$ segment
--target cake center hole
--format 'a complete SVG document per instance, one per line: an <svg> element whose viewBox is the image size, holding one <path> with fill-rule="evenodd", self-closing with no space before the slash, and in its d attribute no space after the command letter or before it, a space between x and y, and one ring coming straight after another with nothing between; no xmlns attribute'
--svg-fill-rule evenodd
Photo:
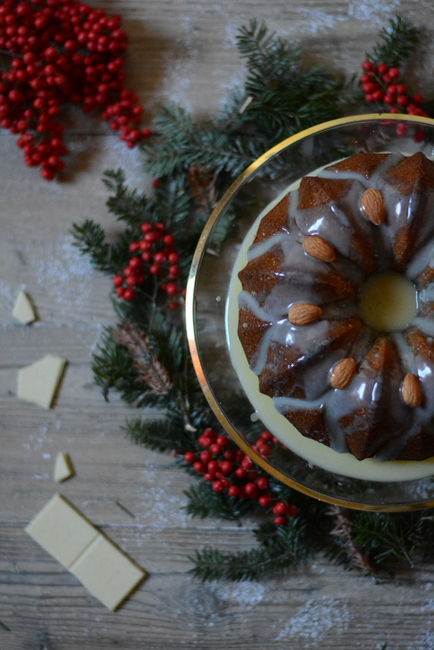
<svg viewBox="0 0 434 650"><path fill-rule="evenodd" d="M410 324L417 314L417 293L414 284L399 273L388 272L371 276L362 287L360 295L359 305L361 316L365 323L380 331L390 331L404 329Z"/></svg>

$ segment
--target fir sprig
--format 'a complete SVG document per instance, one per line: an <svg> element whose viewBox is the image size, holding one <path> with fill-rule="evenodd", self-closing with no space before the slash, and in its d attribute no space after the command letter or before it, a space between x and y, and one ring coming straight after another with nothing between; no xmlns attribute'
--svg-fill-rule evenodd
<svg viewBox="0 0 434 650"><path fill-rule="evenodd" d="M367 59L371 61L376 65L380 63L384 63L389 67L398 67L414 52L419 42L419 32L405 17L397 16L390 20L388 25L381 30L379 41L374 47L372 53L367 55Z"/></svg>
<svg viewBox="0 0 434 650"><path fill-rule="evenodd" d="M253 531L259 544L251 549L234 553L222 553L215 549L207 549L197 552L191 559L194 564L194 568L190 572L197 578L203 581L208 581L224 579L233 581L258 580L273 574L284 574L295 568L302 562L306 560L308 554L305 542L305 524L300 519L296 518L290 520L286 526L263 525Z"/></svg>

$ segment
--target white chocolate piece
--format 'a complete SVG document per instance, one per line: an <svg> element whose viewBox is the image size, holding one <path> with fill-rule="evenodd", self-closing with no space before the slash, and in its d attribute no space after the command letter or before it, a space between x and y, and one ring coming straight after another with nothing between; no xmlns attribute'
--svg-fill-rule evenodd
<svg viewBox="0 0 434 650"><path fill-rule="evenodd" d="M45 550L66 568L70 567L90 544L100 535L99 531L78 511L63 496L56 494L42 509L28 525L25 530Z"/></svg>
<svg viewBox="0 0 434 650"><path fill-rule="evenodd" d="M84 551L70 569L71 573L76 576L89 591L93 595L97 598L108 608L114 611L127 597L146 577L145 571L138 566L117 547L103 535L99 535L97 539Z"/></svg>
<svg viewBox="0 0 434 650"><path fill-rule="evenodd" d="M61 452L59 452L56 457L53 477L55 482L62 482L70 478L75 474L74 470L69 454Z"/></svg>
<svg viewBox="0 0 434 650"><path fill-rule="evenodd" d="M28 324L36 320L36 314L33 306L28 296L24 291L20 291L16 299L12 314L14 318L23 324Z"/></svg>
<svg viewBox="0 0 434 650"><path fill-rule="evenodd" d="M18 389L17 393L19 398L35 403L47 409L51 406L55 394L59 385L62 376L66 361L60 357L52 355L47 355L31 365L21 369L18 373Z"/></svg>
<svg viewBox="0 0 434 650"><path fill-rule="evenodd" d="M44 549L80 580L85 587L108 608L114 611L147 576L146 572L137 565L114 544L109 540L66 499L57 493L24 529Z"/></svg>

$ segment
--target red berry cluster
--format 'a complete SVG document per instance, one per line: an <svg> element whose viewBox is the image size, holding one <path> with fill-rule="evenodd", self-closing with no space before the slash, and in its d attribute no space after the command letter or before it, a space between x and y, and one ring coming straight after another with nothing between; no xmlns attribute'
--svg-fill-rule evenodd
<svg viewBox="0 0 434 650"><path fill-rule="evenodd" d="M144 222L141 226L143 237L138 241L133 241L128 248L133 255L129 260L129 264L124 270L123 274L116 275L113 280L117 295L124 300L132 300L136 295L135 288L145 284L151 276L159 281L161 289L166 292L170 299L168 305L169 309L176 309L179 305L179 301L173 300L181 291L176 281L180 271L178 264L181 255L174 249L175 237L167 231L163 222L156 223Z"/></svg>
<svg viewBox="0 0 434 650"><path fill-rule="evenodd" d="M124 87L125 78L122 55L127 51L127 35L121 28L121 19L119 15L108 16L103 9L95 9L77 0L3 0L0 7L0 50L11 57L10 70L0 73L0 126L20 136L16 144L23 149L25 162L30 166L40 166L43 178L50 180L66 165L61 159L68 151L62 140L64 128L57 119L62 104L69 102L81 105L85 114L96 108L103 108L102 118L111 121L110 127L121 132L121 138L130 148L151 134L149 129L138 129L143 109L138 103L138 97Z"/></svg>
<svg viewBox="0 0 434 650"><path fill-rule="evenodd" d="M429 117L429 113L420 108L424 102L423 96L419 94L409 95L407 91L407 87L399 81L401 74L400 70L396 67L389 67L385 64L381 63L376 66L370 61L366 60L362 65L364 73L360 79L365 96L365 100L369 103L384 103L390 113L405 113L418 116ZM397 123L397 135L402 136L406 135L408 130L407 126L403 123ZM425 135L425 131L418 129L413 136L416 141L424 140Z"/></svg>
<svg viewBox="0 0 434 650"><path fill-rule="evenodd" d="M256 500L264 508L271 507L274 515L274 524L279 525L285 524L287 516L294 517L299 513L297 507L275 499L270 491L270 487L268 478L259 474L251 458L239 449L235 450L230 439L223 435L218 435L212 428L206 428L198 439L198 443L205 448L202 452L187 451L183 457L186 462L193 465L194 470L204 475L204 479L212 483L212 487L215 492L220 493L226 490L229 496ZM267 431L263 431L255 446L264 457L271 453L273 444L280 442Z"/></svg>

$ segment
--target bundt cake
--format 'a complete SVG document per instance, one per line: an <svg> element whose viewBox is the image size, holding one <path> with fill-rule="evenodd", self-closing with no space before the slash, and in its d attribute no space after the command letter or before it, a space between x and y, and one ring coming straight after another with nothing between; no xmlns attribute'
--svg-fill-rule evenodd
<svg viewBox="0 0 434 650"><path fill-rule="evenodd" d="M315 176L304 177L298 188L288 192L263 217L248 253L248 263L238 274L240 281L238 336L251 369L257 375L260 392L272 398L275 408L291 422L301 434L340 452L349 452L359 460L372 457L381 460L424 460L434 455L434 163L420 152L413 155L360 153L327 167Z"/></svg>

